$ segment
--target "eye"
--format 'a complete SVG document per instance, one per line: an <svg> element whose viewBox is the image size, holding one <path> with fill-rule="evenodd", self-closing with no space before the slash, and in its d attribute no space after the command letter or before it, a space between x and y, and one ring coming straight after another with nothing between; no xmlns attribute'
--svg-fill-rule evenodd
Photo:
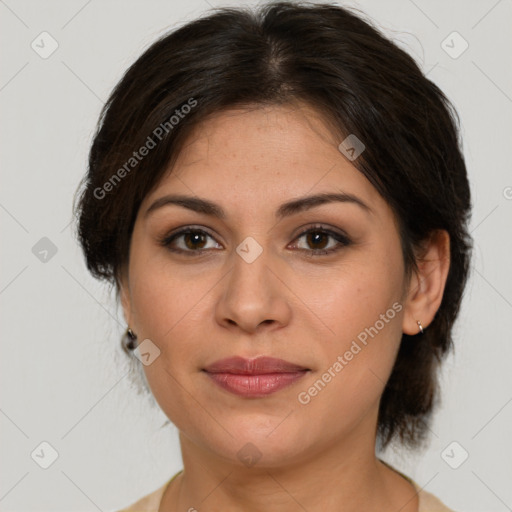
<svg viewBox="0 0 512 512"><path fill-rule="evenodd" d="M206 231L199 229L195 229L188 227L166 237L159 243L173 252L180 253L188 253L188 255L195 256L200 255L204 250L212 248L206 246L207 237L214 239ZM181 247L177 247L174 245L176 241L182 242Z"/></svg>
<svg viewBox="0 0 512 512"><path fill-rule="evenodd" d="M188 227L163 238L159 243L171 251L177 253L185 253L190 256L199 256L208 250L222 248L219 244L208 247L207 242L209 238L215 240L208 232L197 228ZM346 246L351 245L351 240L345 235L317 225L309 228L301 233L296 239L297 240L304 238L307 244L314 247L312 249L297 247L302 251L308 252L312 256L322 255L335 252ZM329 240L336 243L329 243Z"/></svg>
<svg viewBox="0 0 512 512"><path fill-rule="evenodd" d="M311 253L311 256L323 255L335 252L339 250L343 247L351 244L351 240L344 234L335 232L318 225L319 226L314 226L302 232L297 238L298 241L305 236L305 243L314 249L300 248L301 249ZM329 240L338 242L333 244L329 244Z"/></svg>

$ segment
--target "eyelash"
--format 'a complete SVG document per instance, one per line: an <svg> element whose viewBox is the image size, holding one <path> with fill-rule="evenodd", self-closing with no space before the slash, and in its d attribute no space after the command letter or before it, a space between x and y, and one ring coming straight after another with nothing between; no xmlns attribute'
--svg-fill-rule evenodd
<svg viewBox="0 0 512 512"><path fill-rule="evenodd" d="M310 233L321 233L337 240L340 245L330 249L314 249L310 250L306 249L298 249L301 251L309 253L311 257L313 257L330 254L338 251L343 247L349 246L352 242L346 235L327 229L320 225L315 225L303 231L294 239L297 240ZM174 248L170 246L172 242L181 236L188 234L203 234L212 238L214 238L209 233L201 229L196 229L189 227L187 227L179 231L167 236L158 241L160 245L175 253L187 254L187 256L195 257L200 256L210 249L186 250Z"/></svg>

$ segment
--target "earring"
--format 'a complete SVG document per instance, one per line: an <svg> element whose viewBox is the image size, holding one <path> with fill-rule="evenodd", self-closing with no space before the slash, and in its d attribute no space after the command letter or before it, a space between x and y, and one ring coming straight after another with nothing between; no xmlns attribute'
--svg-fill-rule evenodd
<svg viewBox="0 0 512 512"><path fill-rule="evenodd" d="M128 353L132 352L136 347L136 343L137 337L131 329L132 328L128 327L121 341L123 349Z"/></svg>
<svg viewBox="0 0 512 512"><path fill-rule="evenodd" d="M419 327L419 331L422 335L424 332L424 330L420 321L418 319L417 323Z"/></svg>

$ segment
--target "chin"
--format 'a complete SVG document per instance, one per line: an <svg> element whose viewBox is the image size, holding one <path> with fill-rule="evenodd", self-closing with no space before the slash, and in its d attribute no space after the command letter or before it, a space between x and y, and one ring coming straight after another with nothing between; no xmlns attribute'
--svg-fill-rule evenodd
<svg viewBox="0 0 512 512"><path fill-rule="evenodd" d="M304 436L300 433L304 431L305 425L296 425L291 417L284 419L286 415L280 418L251 415L247 415L237 421L231 421L229 430L233 437L226 438L227 442L215 448L216 452L224 456L228 455L231 460L248 467L273 468L296 463L304 455Z"/></svg>

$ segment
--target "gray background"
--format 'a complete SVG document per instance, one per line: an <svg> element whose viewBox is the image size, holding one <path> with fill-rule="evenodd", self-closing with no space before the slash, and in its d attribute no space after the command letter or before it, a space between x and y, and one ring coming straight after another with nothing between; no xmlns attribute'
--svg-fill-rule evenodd
<svg viewBox="0 0 512 512"><path fill-rule="evenodd" d="M0 216L2 235L0 290L2 358L0 364L0 402L1 454L0 511L106 511L121 508L161 485L182 466L175 427L162 427L166 419L147 396L138 396L127 373L131 366L118 346L125 322L108 289L88 275L70 223L73 194L86 168L87 152L99 110L122 73L157 36L215 6L228 5L214 0L166 1L38 1L0 0L0 35L3 51L0 78L2 184L0 194ZM510 164L512 93L512 68L510 64L512 7L511 0L453 1L400 0L388 1L366 0L340 4L358 6L412 55L454 103L459 112L474 203L471 231L476 240L472 274L456 330L456 352L447 359L442 372L443 404L435 418L429 449L411 456L394 446L385 453L385 458L458 512L494 512L512 510L512 381L509 368L511 360L512 277L510 270L512 203L512 176ZM31 46L32 41L48 50L51 42L38 36L45 30L58 42L58 49L45 60ZM59 453L56 461L46 470L37 465L49 460L50 451L39 445L45 440ZM470 44L466 51L453 58L464 46L451 32L456 31ZM465 450L470 456L456 470L446 464L459 462ZM46 236L58 252L43 253L49 241L39 241ZM458 445L445 451L454 440Z"/></svg>

